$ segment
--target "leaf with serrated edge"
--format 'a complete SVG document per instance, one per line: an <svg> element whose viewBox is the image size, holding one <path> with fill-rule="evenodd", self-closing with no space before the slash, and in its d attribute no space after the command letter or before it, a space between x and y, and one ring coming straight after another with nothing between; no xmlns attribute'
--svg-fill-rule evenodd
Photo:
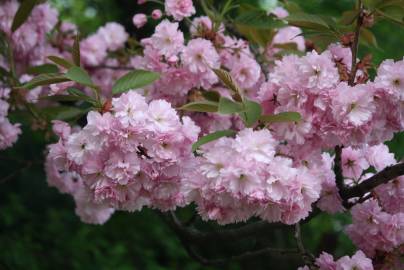
<svg viewBox="0 0 404 270"><path fill-rule="evenodd" d="M75 82L88 86L94 86L90 76L89 75L85 70L77 66L74 66L70 68L66 74L66 77Z"/></svg>
<svg viewBox="0 0 404 270"><path fill-rule="evenodd" d="M159 74L155 72L143 70L135 70L126 74L120 78L116 81L114 87L113 85L112 92L113 94L117 94L125 92L129 90L139 89L152 83L160 78Z"/></svg>

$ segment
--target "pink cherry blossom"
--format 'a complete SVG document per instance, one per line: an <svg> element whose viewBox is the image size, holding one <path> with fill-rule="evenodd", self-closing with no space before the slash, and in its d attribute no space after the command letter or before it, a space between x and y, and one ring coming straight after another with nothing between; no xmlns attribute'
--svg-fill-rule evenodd
<svg viewBox="0 0 404 270"><path fill-rule="evenodd" d="M132 21L136 28L142 28L147 22L147 16L145 14L141 13L137 14L135 14L132 19Z"/></svg>
<svg viewBox="0 0 404 270"><path fill-rule="evenodd" d="M180 21L185 17L189 17L195 13L196 11L194 6L192 0L165 0L165 9L166 13L170 16L173 16L175 20Z"/></svg>

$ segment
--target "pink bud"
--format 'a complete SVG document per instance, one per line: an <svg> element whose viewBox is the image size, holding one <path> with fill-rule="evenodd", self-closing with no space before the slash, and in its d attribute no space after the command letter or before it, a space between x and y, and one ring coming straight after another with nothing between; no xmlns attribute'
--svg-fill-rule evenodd
<svg viewBox="0 0 404 270"><path fill-rule="evenodd" d="M137 4L141 5L145 3L146 3L147 0L138 0L137 3Z"/></svg>
<svg viewBox="0 0 404 270"><path fill-rule="evenodd" d="M134 24L136 28L140 28L144 26L146 24L147 20L147 16L145 14L141 13L137 14L135 14L133 18L133 24Z"/></svg>
<svg viewBox="0 0 404 270"><path fill-rule="evenodd" d="M157 20L161 18L162 16L162 11L160 9L156 9L154 10L153 10L151 15L154 20Z"/></svg>

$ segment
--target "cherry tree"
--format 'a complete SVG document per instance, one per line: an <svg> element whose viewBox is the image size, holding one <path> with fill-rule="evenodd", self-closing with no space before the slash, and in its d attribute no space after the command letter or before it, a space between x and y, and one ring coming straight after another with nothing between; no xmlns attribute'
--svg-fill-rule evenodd
<svg viewBox="0 0 404 270"><path fill-rule="evenodd" d="M29 112L31 129L51 130L59 140L47 147L45 168L49 185L72 196L76 204L76 214L86 223L103 224L117 211L140 211L146 207L155 209L178 237L191 257L206 265L221 265L231 261L240 261L265 254L300 255L305 266L298 269L339 270L403 269L404 237L404 164L397 161L384 143L404 129L404 61L383 60L372 76L372 56L358 57L359 42L375 40L370 28L380 20L389 20L399 25L404 25L404 0L360 0L339 18L304 13L298 6L287 1L269 1L258 7L237 1L193 1L189 0L137 1L140 5L155 1L162 6L148 15L140 13L133 16L133 25L139 29L152 21L157 24L150 37L138 40L130 36L122 25L110 21L88 37L82 37L74 24L59 20L57 11L48 4L32 0L7 0L0 3L0 149L13 147L21 133L21 123L12 123L9 116L18 111ZM328 253L314 254L305 247L300 226L313 221L321 211L330 214L343 213L352 216L352 223L343 230L358 248L357 253L337 258ZM208 258L199 253L198 246L216 240L231 241L258 235L278 227L292 230L296 244L288 248L271 246L222 257ZM239 224L216 231L200 231L193 224L195 217L222 225ZM195 216L186 222L177 215L178 209L193 205Z"/></svg>

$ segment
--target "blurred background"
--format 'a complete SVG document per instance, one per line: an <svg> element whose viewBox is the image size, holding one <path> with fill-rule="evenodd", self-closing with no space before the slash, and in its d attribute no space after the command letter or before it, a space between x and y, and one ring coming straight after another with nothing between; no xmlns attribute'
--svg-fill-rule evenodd
<svg viewBox="0 0 404 270"><path fill-rule="evenodd" d="M23 269L42 270L59 268L64 269L134 269L157 270L180 269L192 270L201 269L271 269L284 270L294 269L302 262L295 258L264 257L241 263L234 263L221 267L204 267L190 258L177 238L155 211L146 209L141 212L131 213L117 213L103 226L88 225L81 223L74 213L74 203L70 196L60 194L56 189L47 187L43 166L45 145L52 141L52 137L44 139L44 135L25 128L16 146L0 153L0 269ZM153 29L152 23L137 31L132 24L132 15L141 12L148 14L158 5L137 6L136 0L51 0L52 4L59 9L62 18L77 24L84 34L89 34L108 21L116 21L124 25L129 33L139 38L150 35ZM354 247L346 236L342 233L344 226L350 222L350 217L346 215L334 217L325 214L321 214L308 224L303 225L303 239L308 249L314 253L324 249L338 256L353 253ZM373 28L380 48L361 46L361 56L368 52L372 53L376 65L386 58L401 59L403 55L402 42L404 38L404 29L388 22L381 22ZM212 243L207 247L202 247L201 252L212 257L235 253L241 249L268 244L272 246L284 247L293 245L291 233L280 230L275 230L255 239L249 239L235 243ZM308 13L333 15L338 16L353 6L354 0L294 0ZM404 154L404 139L399 135L388 145L400 160ZM208 223L197 225L206 230L218 229L217 225ZM192 211L192 207L181 211L183 216L187 216ZM258 4L259 0L249 1Z"/></svg>

